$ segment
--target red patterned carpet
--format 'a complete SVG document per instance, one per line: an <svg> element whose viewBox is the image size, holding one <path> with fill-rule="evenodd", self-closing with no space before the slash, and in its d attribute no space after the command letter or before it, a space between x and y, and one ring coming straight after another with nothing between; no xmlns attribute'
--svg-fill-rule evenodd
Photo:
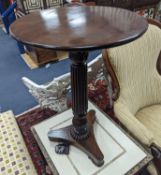
<svg viewBox="0 0 161 175"><path fill-rule="evenodd" d="M32 159L38 174L39 175L52 175L43 155L40 150L32 133L30 129L31 127L32 126L56 114L56 112L49 109L46 109L36 108L27 113L23 114L17 118L17 122L19 126L27 146L27 147ZM92 101L105 112L111 116L115 121L117 119L114 117L113 110L109 110L109 97L107 91L107 87L104 81L100 80L96 81L94 81L89 84L88 87L88 95L91 100Z"/></svg>
<svg viewBox="0 0 161 175"><path fill-rule="evenodd" d="M44 158L43 154L42 154L30 129L31 127L32 126L52 116L56 114L56 112L49 110L51 109L46 109L36 108L29 112L20 116L17 118L17 122L19 126L23 136L29 152L31 156L33 162L37 171L38 175L52 175L50 172L50 171Z"/></svg>

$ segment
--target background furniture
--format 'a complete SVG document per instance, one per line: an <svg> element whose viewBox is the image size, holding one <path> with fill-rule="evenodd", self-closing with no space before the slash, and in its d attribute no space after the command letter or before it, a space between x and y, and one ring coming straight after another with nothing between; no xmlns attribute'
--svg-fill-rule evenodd
<svg viewBox="0 0 161 175"><path fill-rule="evenodd" d="M0 160L0 171L1 175L3 175L8 174L6 175L12 174L16 174L37 175L35 168L33 164L30 156L26 147L25 143L23 139L19 128L16 122L15 116L13 115L12 111L6 111L8 112L1 113L0 116L0 153L1 151Z"/></svg>
<svg viewBox="0 0 161 175"><path fill-rule="evenodd" d="M150 7L156 7L160 1L161 0L141 0L143 1L137 0L95 0L96 4L96 5L111 6L126 8L132 10L145 8Z"/></svg>
<svg viewBox="0 0 161 175"><path fill-rule="evenodd" d="M96 5L105 6L110 6L119 7L135 11L137 10L141 10L145 9L154 8L154 11L153 16L154 18L158 9L158 2L159 4L160 0L141 0L143 1L137 0L100 0L84 0L80 2L82 2L89 5L94 5L94 2ZM32 3L32 0L17 0L18 5L25 13L29 13L35 10L40 9L44 9L51 8L65 4L68 0L65 1L61 0L51 0L53 1L45 0L42 1L38 0L34 0ZM79 0L74 0L70 2L79 2Z"/></svg>
<svg viewBox="0 0 161 175"><path fill-rule="evenodd" d="M50 62L54 62L54 61L56 62L61 59L63 59L66 57L63 57L68 55L64 52L64 54L62 51L62 57L59 57L60 54L59 54L55 51L48 49L39 48L32 46L25 46L26 50L25 48L25 52L28 56L29 54L29 56L36 65L40 66L46 64Z"/></svg>
<svg viewBox="0 0 161 175"><path fill-rule="evenodd" d="M10 1L8 0L0 0L0 14L1 14L9 7L10 3Z"/></svg>
<svg viewBox="0 0 161 175"><path fill-rule="evenodd" d="M63 0L17 0L18 6L22 8L23 12L27 14L32 12L36 10L40 10L50 8L59 7L57 6L61 6L65 3L64 2Z"/></svg>
<svg viewBox="0 0 161 175"><path fill-rule="evenodd" d="M107 67L107 70L113 80L113 99L115 100L114 105L114 110L115 114L123 125L127 128L130 133L134 136L144 145L151 150L155 158L154 161L158 171L158 174L155 169L152 165L148 168L152 175L161 174L161 159L160 155L161 151L160 146L161 148L161 114L161 98L160 94L161 88L161 80L159 74L161 72L156 70L156 65L160 68L161 52L161 24L152 20L148 21L154 25L149 25L148 31L139 39L131 43L121 47L113 48L115 49L104 50L103 53L104 61Z"/></svg>
<svg viewBox="0 0 161 175"><path fill-rule="evenodd" d="M54 80L50 82L45 85L39 85L34 82L26 77L22 77L22 80L24 84L28 89L29 91L34 97L38 102L42 108L48 108L54 111L61 112L62 112L67 109L68 109L67 95L69 94L70 88L70 73L68 73L64 75L54 79Z"/></svg>
<svg viewBox="0 0 161 175"><path fill-rule="evenodd" d="M16 16L15 11L17 7L17 3L16 2L12 2L14 3L10 4L6 10L3 10L3 14L2 12L1 16L5 29L5 30L9 35L9 28L12 22L14 22L16 20ZM25 53L24 46L19 42L17 42L17 45L21 54L24 54Z"/></svg>
<svg viewBox="0 0 161 175"><path fill-rule="evenodd" d="M9 5L9 6L6 10L5 9L1 15L2 19L3 22L7 33L9 34L9 27L12 22L16 20L16 16L14 11L17 6L17 4L15 1L14 3Z"/></svg>
<svg viewBox="0 0 161 175"><path fill-rule="evenodd" d="M156 15L159 15L160 17L157 17L157 18L161 18L161 17L161 15L157 14L158 12L159 14L159 4L160 0L93 0L96 4L96 5L105 6L110 6L119 7L127 9L134 11L141 11L139 10L143 11L145 10L147 14L147 11L148 13L148 17L152 16L152 18L156 18L156 17ZM91 2L92 0L85 0L82 2ZM153 9L152 12L149 10L151 9ZM143 13L142 11L141 15ZM149 11L150 11L149 13L148 11Z"/></svg>

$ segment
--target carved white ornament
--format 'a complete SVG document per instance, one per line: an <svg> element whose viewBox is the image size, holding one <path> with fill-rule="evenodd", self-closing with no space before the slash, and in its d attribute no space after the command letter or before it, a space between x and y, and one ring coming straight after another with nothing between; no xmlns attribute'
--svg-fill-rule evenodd
<svg viewBox="0 0 161 175"><path fill-rule="evenodd" d="M49 83L45 85L39 85L32 81L26 77L23 77L22 80L25 85L29 90L29 91L38 102L42 108L49 108L59 113L67 109L68 108L67 103L67 96L71 88L70 87L70 73L68 73L56 78L55 78ZM104 77L104 66L101 55L100 55L97 57L92 61L88 64L88 82L92 81L93 80L102 79L102 78L106 79L106 77Z"/></svg>

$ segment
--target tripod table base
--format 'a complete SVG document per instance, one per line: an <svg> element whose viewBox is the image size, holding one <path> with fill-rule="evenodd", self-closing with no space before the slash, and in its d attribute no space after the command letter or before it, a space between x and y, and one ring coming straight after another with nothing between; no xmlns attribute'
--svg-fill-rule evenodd
<svg viewBox="0 0 161 175"><path fill-rule="evenodd" d="M72 125L62 128L55 130L51 130L48 132L48 136L51 141L55 141L68 143L73 145L85 152L95 165L100 166L104 164L104 157L96 142L93 130L93 126L95 119L95 112L94 110L90 110L87 115L88 126L89 130L89 134L87 138L82 140L75 140L71 135L71 130L73 127L73 125Z"/></svg>

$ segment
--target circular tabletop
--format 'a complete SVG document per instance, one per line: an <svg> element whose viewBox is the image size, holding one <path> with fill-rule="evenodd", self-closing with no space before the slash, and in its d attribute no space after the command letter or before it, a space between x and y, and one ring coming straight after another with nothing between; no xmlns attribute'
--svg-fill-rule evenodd
<svg viewBox="0 0 161 175"><path fill-rule="evenodd" d="M30 45L44 48L48 48L56 50L68 51L91 50L103 48L108 48L118 46L129 42L134 40L142 35L148 28L148 24L146 20L142 17L133 12L126 10L118 8L107 7L97 6L74 6L70 7L61 7L53 9L45 10L34 12L21 18L17 20L11 25L10 30L11 35L16 39L22 43Z"/></svg>

